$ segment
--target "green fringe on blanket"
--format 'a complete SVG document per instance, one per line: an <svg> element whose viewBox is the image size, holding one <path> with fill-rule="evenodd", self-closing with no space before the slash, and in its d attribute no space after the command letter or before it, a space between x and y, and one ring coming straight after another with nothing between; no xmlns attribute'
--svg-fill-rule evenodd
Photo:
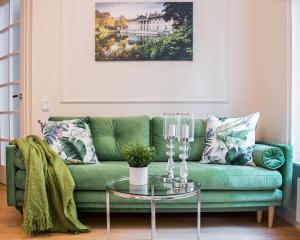
<svg viewBox="0 0 300 240"><path fill-rule="evenodd" d="M32 219L26 218L23 222L22 227L23 231L29 234L29 235L33 235L36 233L43 232L47 231L53 227L52 224L51 219L48 215L47 217L43 216L41 217Z"/></svg>

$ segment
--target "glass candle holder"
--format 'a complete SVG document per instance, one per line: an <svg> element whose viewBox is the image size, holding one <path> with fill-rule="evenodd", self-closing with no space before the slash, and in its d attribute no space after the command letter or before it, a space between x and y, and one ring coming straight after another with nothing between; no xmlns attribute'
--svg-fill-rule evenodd
<svg viewBox="0 0 300 240"><path fill-rule="evenodd" d="M180 148L179 146L180 151L179 158L182 160L180 168L180 180L179 185L184 186L189 184L188 179L188 173L187 160L189 156L188 154L189 148L189 142L193 142L194 140L194 121L195 123L194 114L192 113L179 113L181 114L177 114L177 139L180 143Z"/></svg>
<svg viewBox="0 0 300 240"><path fill-rule="evenodd" d="M177 135L177 115L174 113L164 113L163 116L163 134L165 139L168 140L170 138L175 139Z"/></svg>
<svg viewBox="0 0 300 240"><path fill-rule="evenodd" d="M173 157L175 153L174 149L175 147L173 143L176 138L177 134L177 117L175 113L164 113L163 116L163 135L164 137L168 142L166 146L167 148L166 155L168 156L167 171L167 175L161 177L162 182L172 182L174 178L174 161Z"/></svg>
<svg viewBox="0 0 300 240"><path fill-rule="evenodd" d="M195 122L194 113L178 113L177 116L177 136L178 141L183 142L181 141L193 142L194 140L194 128Z"/></svg>

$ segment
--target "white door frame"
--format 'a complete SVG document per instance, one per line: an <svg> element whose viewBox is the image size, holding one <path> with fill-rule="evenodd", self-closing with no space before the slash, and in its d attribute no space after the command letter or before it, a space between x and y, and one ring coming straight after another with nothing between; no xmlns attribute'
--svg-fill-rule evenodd
<svg viewBox="0 0 300 240"><path fill-rule="evenodd" d="M22 120L20 124L20 133L21 137L25 137L31 133L32 123L31 118L32 120L32 101L31 103L32 95L32 80L31 82L32 76L32 0L22 0L21 9L21 37L20 39L21 43L20 47L21 57L20 71L21 81L20 85L21 87L21 91L23 94L23 100L21 101L20 112L20 116L22 116Z"/></svg>

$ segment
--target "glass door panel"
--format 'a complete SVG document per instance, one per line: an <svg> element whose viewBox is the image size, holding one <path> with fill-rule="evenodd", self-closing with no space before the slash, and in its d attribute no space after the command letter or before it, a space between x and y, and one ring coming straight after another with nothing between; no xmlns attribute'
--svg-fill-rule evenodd
<svg viewBox="0 0 300 240"><path fill-rule="evenodd" d="M19 24L15 25L11 28L10 41L11 39L10 44L10 52L15 52L19 51L20 41L20 28Z"/></svg>
<svg viewBox="0 0 300 240"><path fill-rule="evenodd" d="M5 31L0 32L0 57L3 57L7 55L9 51L9 30L5 30Z"/></svg>
<svg viewBox="0 0 300 240"><path fill-rule="evenodd" d="M20 135L20 123L19 114L14 114L10 115L10 139L12 140L18 138Z"/></svg>
<svg viewBox="0 0 300 240"><path fill-rule="evenodd" d="M9 114L1 114L0 117L0 139L10 140L8 139L10 139L9 132Z"/></svg>
<svg viewBox="0 0 300 240"><path fill-rule="evenodd" d="M9 24L9 1L7 0L8 1L3 1L2 5L1 3L0 6L0 30L1 30L8 26Z"/></svg>
<svg viewBox="0 0 300 240"><path fill-rule="evenodd" d="M0 85L8 83L8 76L9 78L8 73L9 73L8 68L8 59L2 59L4 60L0 60Z"/></svg>
<svg viewBox="0 0 300 240"><path fill-rule="evenodd" d="M17 55L13 56L10 57L10 64L9 62L10 68L10 82L17 81L21 80L20 79L20 58L18 53Z"/></svg>
<svg viewBox="0 0 300 240"><path fill-rule="evenodd" d="M9 99L8 86L3 86L5 87L0 87L0 112L5 112L9 111Z"/></svg>
<svg viewBox="0 0 300 240"><path fill-rule="evenodd" d="M13 0L9 1L11 2L11 23L15 23L15 22L19 21L20 17L20 0Z"/></svg>

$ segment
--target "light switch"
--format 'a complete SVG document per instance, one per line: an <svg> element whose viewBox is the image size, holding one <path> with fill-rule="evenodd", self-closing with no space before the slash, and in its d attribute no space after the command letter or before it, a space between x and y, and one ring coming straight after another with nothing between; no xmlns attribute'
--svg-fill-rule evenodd
<svg viewBox="0 0 300 240"><path fill-rule="evenodd" d="M49 101L48 96L42 96L42 103L48 103Z"/></svg>
<svg viewBox="0 0 300 240"><path fill-rule="evenodd" d="M44 112L48 112L49 110L49 108L48 103L42 103L42 111Z"/></svg>
<svg viewBox="0 0 300 240"><path fill-rule="evenodd" d="M43 112L48 112L49 110L49 99L47 95L43 95L45 96L42 96L41 109Z"/></svg>

